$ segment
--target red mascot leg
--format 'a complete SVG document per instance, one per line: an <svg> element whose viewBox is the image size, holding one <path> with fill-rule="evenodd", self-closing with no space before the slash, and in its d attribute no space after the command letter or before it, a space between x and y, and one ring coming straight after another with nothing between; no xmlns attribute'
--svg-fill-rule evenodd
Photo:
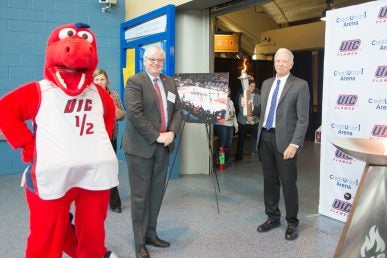
<svg viewBox="0 0 387 258"><path fill-rule="evenodd" d="M109 198L109 190L93 191L77 188L77 193L75 199L75 229L78 243L77 252L77 258L103 258L107 250L105 246L105 231L104 224L107 214Z"/></svg>
<svg viewBox="0 0 387 258"><path fill-rule="evenodd" d="M62 257L63 248L66 232L69 226L69 212L71 201L67 195L59 199L53 200L43 200L38 196L32 192L26 189L26 197L30 212L30 234L27 241L26 256L28 258L58 258Z"/></svg>
<svg viewBox="0 0 387 258"><path fill-rule="evenodd" d="M105 235L104 222L106 218L109 199L109 190L97 191L93 191L77 188L73 188L67 192L65 196L59 199L53 200L42 200L35 194L26 189L26 196L30 211L30 233L27 242L26 258L61 258L63 251L73 258L100 258L104 256L107 250L105 246ZM69 212L71 204L75 200L75 235L69 219Z"/></svg>

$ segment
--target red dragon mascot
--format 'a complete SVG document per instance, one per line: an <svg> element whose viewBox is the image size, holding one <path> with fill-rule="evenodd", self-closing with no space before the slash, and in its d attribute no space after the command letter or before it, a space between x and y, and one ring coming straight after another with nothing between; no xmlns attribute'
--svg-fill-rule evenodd
<svg viewBox="0 0 387 258"><path fill-rule="evenodd" d="M49 38L47 45L43 80L36 82L29 82L17 88L0 99L0 129L11 146L22 149L22 160L30 164L24 172L22 181L30 213L30 233L27 241L26 258L58 258L65 252L72 257L87 258L117 257L106 249L104 224L107 214L109 195L109 189L118 185L118 162L110 141L115 119L115 107L112 99L101 86L92 84L92 75L98 63L96 39L87 24L78 23L64 25L54 29ZM71 222L72 218L71 207L75 210L74 226ZM32 126L27 126L26 120L32 121Z"/></svg>

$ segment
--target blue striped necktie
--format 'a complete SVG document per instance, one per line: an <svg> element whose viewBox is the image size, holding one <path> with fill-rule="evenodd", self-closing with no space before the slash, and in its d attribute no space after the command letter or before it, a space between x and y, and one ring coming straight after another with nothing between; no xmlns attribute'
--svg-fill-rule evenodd
<svg viewBox="0 0 387 258"><path fill-rule="evenodd" d="M279 90L280 82L282 82L278 79L277 81L276 88L275 88L272 96L271 103L267 119L266 120L266 124L265 128L268 130L270 130L272 128L274 119L275 110L276 108L277 98Z"/></svg>

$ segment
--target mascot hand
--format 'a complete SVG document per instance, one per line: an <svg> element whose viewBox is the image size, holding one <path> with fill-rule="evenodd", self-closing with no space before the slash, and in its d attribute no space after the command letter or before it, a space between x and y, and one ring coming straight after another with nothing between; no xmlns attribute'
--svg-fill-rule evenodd
<svg viewBox="0 0 387 258"><path fill-rule="evenodd" d="M22 153L22 161L26 163L30 163L32 161L34 149L34 142L30 142L23 148Z"/></svg>

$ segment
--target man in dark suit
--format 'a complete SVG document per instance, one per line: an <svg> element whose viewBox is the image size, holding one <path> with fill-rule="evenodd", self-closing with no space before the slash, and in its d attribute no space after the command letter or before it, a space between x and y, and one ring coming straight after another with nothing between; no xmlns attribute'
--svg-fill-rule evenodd
<svg viewBox="0 0 387 258"><path fill-rule="evenodd" d="M281 214L278 206L280 197L280 187L282 186L285 203L286 213L286 219L288 226L285 233L285 240L295 240L298 236L298 230L299 220L297 216L298 212L298 192L296 183L297 179L297 152L301 150L303 144L309 121L309 106L310 96L308 82L292 75L290 71L293 66L293 56L292 52L284 48L280 48L276 53L274 57L274 67L276 71L276 76L263 82L261 90L261 105L256 109L260 113L261 121L258 130L259 147L260 151L264 178L264 190L265 212L269 219L257 228L258 232L266 232L276 227L280 226L280 220Z"/></svg>
<svg viewBox="0 0 387 258"><path fill-rule="evenodd" d="M166 180L170 153L173 147L173 142L181 124L181 112L180 101L174 79L161 74L165 57L165 53L161 47L151 45L144 51L144 63L145 71L137 74L128 79L125 90L126 120L126 125L123 137L122 146L126 155L131 193L131 213L136 253L136 257L150 257L145 245L150 245L158 247L169 247L170 243L159 238L156 231L157 221L164 193L164 189Z"/></svg>

